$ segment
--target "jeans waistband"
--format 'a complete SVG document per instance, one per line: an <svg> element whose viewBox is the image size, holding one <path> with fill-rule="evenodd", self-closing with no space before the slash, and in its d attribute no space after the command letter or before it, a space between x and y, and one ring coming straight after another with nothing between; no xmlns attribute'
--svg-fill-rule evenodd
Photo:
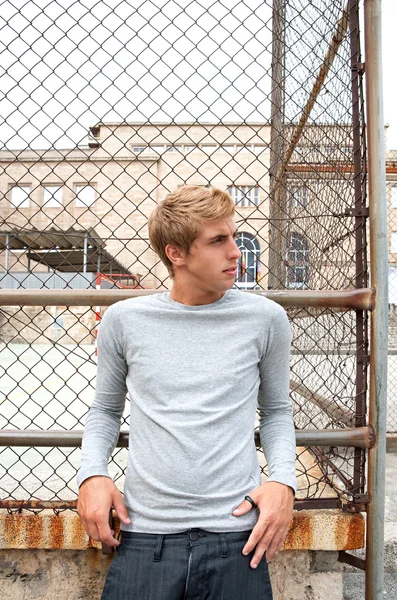
<svg viewBox="0 0 397 600"><path fill-rule="evenodd" d="M162 535L165 543L196 542L198 542L204 538L205 538L205 544L213 541L219 541L220 534L230 541L234 541L243 540L249 537L251 530L227 532L212 532L199 528L192 528L181 532L169 534L157 534L134 532L121 530L121 539L126 539L151 543L155 544L159 535Z"/></svg>
<svg viewBox="0 0 397 600"><path fill-rule="evenodd" d="M191 547L199 545L203 543L220 543L220 554L221 558L227 558L229 554L229 550L228 543L235 541L246 541L252 530L237 532L211 532L198 528L193 528L179 533L169 534L153 534L121 531L121 542L134 543L138 545L150 546L154 548L153 561L160 561L163 546L185 544Z"/></svg>

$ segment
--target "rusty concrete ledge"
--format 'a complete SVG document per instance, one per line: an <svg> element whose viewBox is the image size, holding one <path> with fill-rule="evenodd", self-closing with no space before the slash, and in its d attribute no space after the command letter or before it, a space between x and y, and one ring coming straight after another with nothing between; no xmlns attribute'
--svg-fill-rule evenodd
<svg viewBox="0 0 397 600"><path fill-rule="evenodd" d="M64 512L57 515L50 511L43 511L39 514L25 513L13 513L9 514L5 511L0 511L0 549L50 549L77 550L93 548L101 548L100 544L89 539L77 515L71 512ZM345 513L338 510L303 510L295 512L289 533L284 546L284 550L326 550L330 551L358 549L364 547L364 539L365 527L364 517L359 513L355 514ZM116 518L116 532L120 526Z"/></svg>

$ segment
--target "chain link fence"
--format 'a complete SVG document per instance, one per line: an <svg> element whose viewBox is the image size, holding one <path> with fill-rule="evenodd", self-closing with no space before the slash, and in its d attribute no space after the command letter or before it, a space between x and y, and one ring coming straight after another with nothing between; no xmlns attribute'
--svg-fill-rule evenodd
<svg viewBox="0 0 397 600"><path fill-rule="evenodd" d="M0 168L0 286L4 289L170 289L168 273L148 244L147 215L166 194L185 184L212 185L229 191L235 202L241 256L235 286L243 290L347 290L367 287L366 238L365 133L362 99L362 69L359 46L358 3L354 0L232 0L227 6L218 0L121 2L113 8L101 1L51 3L3 1L1 29ZM0 307L0 393L2 408L0 419L1 429L81 430L94 393L96 368L95 335L103 310L96 306ZM292 328L291 391L296 429L332 429L365 425L368 352L366 312L320 308L288 308ZM75 474L80 462L80 448L5 447L0 449L1 496L3 500L74 500L76 496ZM365 489L363 448L297 447L298 499L312 499L314 507L337 506L356 501ZM128 450L117 447L111 458L110 473L122 488ZM121 430L129 429L128 401ZM266 466L263 455L259 458L265 476Z"/></svg>
<svg viewBox="0 0 397 600"><path fill-rule="evenodd" d="M387 158L387 178L388 180L386 189L388 213L389 247L389 345L388 368L388 376L387 433L397 433L397 379L396 375L397 355L397 248L397 181L395 173L395 168L397 161L397 152L389 151Z"/></svg>

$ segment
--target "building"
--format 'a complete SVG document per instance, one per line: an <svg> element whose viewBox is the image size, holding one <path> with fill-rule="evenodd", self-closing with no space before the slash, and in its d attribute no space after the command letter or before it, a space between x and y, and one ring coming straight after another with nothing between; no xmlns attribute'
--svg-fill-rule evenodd
<svg viewBox="0 0 397 600"><path fill-rule="evenodd" d="M242 253L236 284L240 289L344 289L355 286L355 245L353 153L350 127L341 125L307 126L287 162L283 161L288 151L292 128L286 128L280 157L271 156L271 126L261 123L200 124L196 123L99 123L90 129L89 145L68 149L0 151L0 286L7 288L30 287L81 288L96 287L98 273L105 274L121 284L149 288L170 287L169 274L149 245L147 224L148 216L158 202L168 193L183 184L212 185L229 191L235 201L239 244ZM396 156L388 156L388 175L389 211L397 210L397 193ZM397 216L395 230L390 229L390 260L393 265L397 258ZM54 325L56 329L60 311L54 309Z"/></svg>

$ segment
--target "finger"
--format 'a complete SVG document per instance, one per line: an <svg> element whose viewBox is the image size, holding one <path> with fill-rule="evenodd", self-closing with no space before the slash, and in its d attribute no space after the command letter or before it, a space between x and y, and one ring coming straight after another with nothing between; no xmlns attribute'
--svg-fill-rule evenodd
<svg viewBox="0 0 397 600"><path fill-rule="evenodd" d="M119 492L117 492L112 496L113 505L116 511L118 516L123 523L125 524L129 524L132 522L131 521L128 516L127 510L123 501L122 496Z"/></svg>
<svg viewBox="0 0 397 600"><path fill-rule="evenodd" d="M240 516L245 514L249 512L250 510L254 508L251 503L247 500L244 500L237 508L233 510L232 514L236 516ZM254 501L255 502L255 498L252 498Z"/></svg>
<svg viewBox="0 0 397 600"><path fill-rule="evenodd" d="M283 545L284 542L287 534L286 532L277 532L269 544L266 553L266 557L267 561L270 561L279 551Z"/></svg>
<svg viewBox="0 0 397 600"><path fill-rule="evenodd" d="M268 561L269 548L273 542L273 541L277 535L277 541L279 541L280 535L277 530L270 531L269 527L266 532L256 546L254 554L250 564L254 569L258 565L264 554L266 551L266 558Z"/></svg>
<svg viewBox="0 0 397 600"><path fill-rule="evenodd" d="M90 536L90 525L88 520L85 515L83 511L79 513L79 517L84 529L88 536Z"/></svg>
<svg viewBox="0 0 397 600"><path fill-rule="evenodd" d="M87 523L86 531L90 539L94 541L100 541L100 537L98 529L95 523L93 522L91 523Z"/></svg>
<svg viewBox="0 0 397 600"><path fill-rule="evenodd" d="M83 518L80 514L79 516L81 521L85 531L86 531L87 535L89 535L89 529L88 524L85 518Z"/></svg>
<svg viewBox="0 0 397 600"><path fill-rule="evenodd" d="M251 559L250 566L253 568L257 568L258 565L267 549L268 544L267 544L266 540L262 539L256 546L253 558Z"/></svg>
<svg viewBox="0 0 397 600"><path fill-rule="evenodd" d="M251 533L242 551L243 554L246 555L253 551L257 543L261 540L265 533L268 526L269 525L265 522L258 521Z"/></svg>
<svg viewBox="0 0 397 600"><path fill-rule="evenodd" d="M99 525L98 526L99 536L100 540L102 543L112 547L118 546L121 543L113 537L111 530L108 524L104 525L105 524L101 524Z"/></svg>

